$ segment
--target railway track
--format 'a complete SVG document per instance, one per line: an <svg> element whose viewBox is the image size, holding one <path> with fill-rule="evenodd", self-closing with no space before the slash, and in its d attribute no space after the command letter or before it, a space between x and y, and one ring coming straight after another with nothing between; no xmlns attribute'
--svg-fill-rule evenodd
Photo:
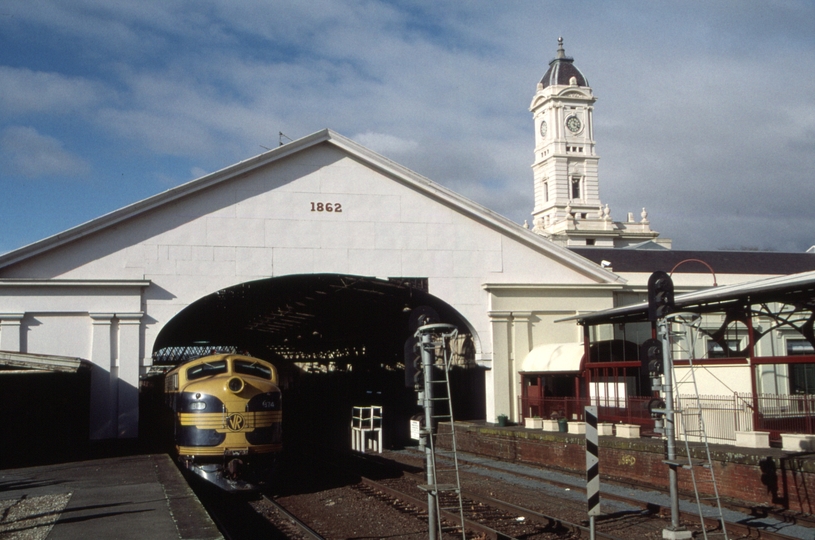
<svg viewBox="0 0 815 540"><path fill-rule="evenodd" d="M548 535L552 538L589 538L590 532L588 527L581 523L570 522L560 517L545 514L501 500L464 491L462 495L465 502L465 529L475 535L474 537L494 540L501 539L513 539L513 521L529 521L539 523L539 527L533 534L542 536ZM617 540L629 540L638 534L659 533L666 523L663 519L655 522L651 519L665 514L663 507L643 505L642 512L605 515L598 518L598 528L602 523L638 516L644 518L636 524L628 523L625 527L628 532L615 534L598 530L594 533L597 539ZM368 489L377 491L392 499L394 504L409 505L421 510L422 514L416 516L426 518L427 501L378 481L363 478L361 484ZM797 540L793 537L739 523L725 522L730 539L759 538L770 540ZM460 522L458 515L442 511L442 517L449 525ZM718 530L720 526L719 522L707 521L706 526L708 533ZM698 520L698 516L694 514L686 514L680 517L689 521ZM519 537L529 538L530 533L528 527ZM421 477L415 477L417 484L423 481Z"/></svg>
<svg viewBox="0 0 815 540"><path fill-rule="evenodd" d="M264 494L261 500L278 514L281 518L277 523L277 528L280 529L282 534L286 534L286 538L294 538L308 540L326 540L320 534L274 499ZM268 511L263 513L268 516Z"/></svg>
<svg viewBox="0 0 815 540"><path fill-rule="evenodd" d="M313 540L322 538L381 537L383 530L411 531L404 538L427 538L427 496L417 486L426 482L415 461L395 454L391 460L384 456L341 456L293 466L285 486L292 486L279 493L269 493L254 500L237 497L220 497L214 492L199 494L227 540L255 539L259 538ZM471 481L463 480L467 538L472 540L501 539L566 539L589 538L588 521L583 504L577 500L551 494L527 485L523 488L505 476L500 480L478 474L465 467ZM596 538L608 540L659 539L667 522L668 508L624 497L604 494L603 499L625 502L625 509L598 516ZM730 539L757 538L772 540L796 540L815 537L815 529L810 536L790 536L749 523L726 523ZM457 514L449 515L441 514L447 529L442 539L462 538ZM699 535L699 519L697 514L684 515L682 522ZM349 515L352 529L338 529L336 519L348 521ZM565 490L580 491L572 485L548 482ZM720 524L709 521L706 526L709 532ZM526 501L535 501L535 508L526 508ZM521 497L509 492L525 489ZM539 477L529 476L537 482L547 482ZM363 515L371 522L362 524ZM313 484L302 485L308 478Z"/></svg>
<svg viewBox="0 0 815 540"><path fill-rule="evenodd" d="M724 521L729 536L736 538L762 538L770 540L799 540L799 536L792 536L768 529L768 524L761 521L759 516L755 524L740 522ZM657 516L670 517L670 507L606 492L601 495L602 499L620 502L639 509L645 513ZM527 478L546 483L559 488L586 493L585 488L549 479L543 479L539 477L525 476ZM680 511L679 516L680 522L699 523L699 515L695 512ZM705 526L708 531L714 530L720 527L718 520L705 518ZM815 529L811 520L799 519L803 527L812 528L811 538L815 538ZM743 512L744 508L731 505L730 508ZM479 467L489 468L489 466L479 463ZM597 517L601 521L609 517ZM512 473L521 477L521 473ZM723 504L723 508L729 505Z"/></svg>
<svg viewBox="0 0 815 540"><path fill-rule="evenodd" d="M468 493L462 493L465 500L465 530L473 535L473 537L493 540L508 539L516 539L508 530L513 522L532 520L541 523L534 534L549 534L553 538L563 538L588 537L589 529L583 526L494 499L481 497ZM406 504L421 510L426 518L427 501L379 482L363 477L361 485L371 491L376 491L390 498L393 504ZM449 532L461 534L458 525L460 521L459 515L442 510L440 515L444 522L444 527ZM625 540L625 539L603 533L597 533L597 538L612 540ZM501 530L484 523L503 523ZM517 536L529 537L529 530ZM420 513L416 517L422 517Z"/></svg>
<svg viewBox="0 0 815 540"><path fill-rule="evenodd" d="M659 527L665 527L665 518L670 517L670 507L619 495L604 493L601 498L622 503L638 511L618 512L597 517L598 528L603 524L624 521L632 521L638 517L653 520L660 518ZM725 526L730 537L735 539L748 538L759 538L771 540L800 540L800 538L815 538L815 529L806 526L811 522L801 519L803 529L807 530L806 536L792 536L771 529L775 525L762 521L762 516L756 516L756 519L750 521L744 520L737 522L726 521ZM584 523L571 523L557 516L551 516L539 513L532 510L491 498L464 492L464 497L483 505L496 507L525 518L553 523L557 522L573 531L586 531ZM573 485L533 476L525 477L538 482L544 482L562 489L585 493L585 489ZM694 525L701 532L698 513L681 511L679 520L690 528ZM704 526L708 532L720 529L721 525L717 520L706 519ZM417 484L425 482L424 478L415 472L405 471L405 476L412 476ZM631 539L630 532L620 536ZM479 462L478 467L490 468ZM507 471L500 469L493 469L503 473ZM782 527L789 523L780 522ZM518 476L524 476L518 473L511 473ZM608 537L615 537L611 532Z"/></svg>

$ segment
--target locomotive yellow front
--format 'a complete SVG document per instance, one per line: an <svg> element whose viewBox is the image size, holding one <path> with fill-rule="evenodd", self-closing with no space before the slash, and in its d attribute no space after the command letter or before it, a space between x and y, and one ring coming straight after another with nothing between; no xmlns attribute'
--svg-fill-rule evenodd
<svg viewBox="0 0 815 540"><path fill-rule="evenodd" d="M234 354L217 354L196 359L170 371L165 378L165 396L174 414L174 440L179 459L199 463L223 461L226 475L236 475L238 468L260 458L271 458L282 450L282 398L278 383L277 371L272 364L256 358Z"/></svg>

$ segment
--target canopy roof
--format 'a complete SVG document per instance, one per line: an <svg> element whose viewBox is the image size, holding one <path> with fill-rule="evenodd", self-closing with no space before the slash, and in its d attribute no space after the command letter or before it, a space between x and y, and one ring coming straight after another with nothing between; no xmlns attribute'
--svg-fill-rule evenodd
<svg viewBox="0 0 815 540"><path fill-rule="evenodd" d="M744 306L773 302L798 305L815 305L815 270L786 276L769 278L732 285L708 288L681 295L675 297L675 311L687 311L702 313L724 311L731 307ZM648 303L635 304L581 315L562 320L575 320L582 325L595 325L609 323L648 321Z"/></svg>

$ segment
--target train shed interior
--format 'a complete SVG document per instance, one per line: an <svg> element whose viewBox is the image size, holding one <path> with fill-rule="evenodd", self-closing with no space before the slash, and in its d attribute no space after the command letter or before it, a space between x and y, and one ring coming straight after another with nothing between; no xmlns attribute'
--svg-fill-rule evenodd
<svg viewBox="0 0 815 540"><path fill-rule="evenodd" d="M384 446L395 447L409 444L409 418L420 412L410 366L418 352L413 350L413 333L424 318L457 326L460 335L452 345L451 393L456 419L483 419L485 415L484 370L476 365L474 338L469 324L453 307L428 293L426 278L381 279L335 274L285 276L244 283L215 292L196 301L170 320L156 339L153 355L154 366L171 366L213 352L242 352L273 362L278 368L284 398L284 444L290 448L316 445L349 448L352 407L382 406ZM142 427L153 421L142 391Z"/></svg>

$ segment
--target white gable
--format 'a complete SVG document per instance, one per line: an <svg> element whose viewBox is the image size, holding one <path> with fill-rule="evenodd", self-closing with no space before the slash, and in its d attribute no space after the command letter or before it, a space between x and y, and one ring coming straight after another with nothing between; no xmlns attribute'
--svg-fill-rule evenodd
<svg viewBox="0 0 815 540"><path fill-rule="evenodd" d="M123 279L147 280L173 297L158 299L149 311L161 323L199 297L241 282L291 274L335 273L384 277L429 277L430 292L455 306L481 331L486 330L484 282L531 282L584 284L615 281L618 277L479 206L327 130L290 149L284 147L129 207L37 244L0 256L0 278Z"/></svg>

